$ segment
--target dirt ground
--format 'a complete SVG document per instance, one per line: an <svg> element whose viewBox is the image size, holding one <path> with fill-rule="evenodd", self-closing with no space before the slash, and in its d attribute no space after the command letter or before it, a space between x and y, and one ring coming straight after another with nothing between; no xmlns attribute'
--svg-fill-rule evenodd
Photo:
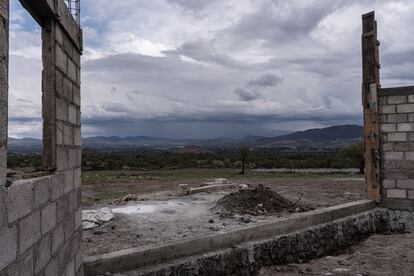
<svg viewBox="0 0 414 276"><path fill-rule="evenodd" d="M284 276L311 275L336 276L414 276L414 233L408 234L392 235L374 235L356 245L351 247L335 256L329 256L319 259L313 260L308 263L269 267L262 269L257 276L269 276L273 275Z"/></svg>
<svg viewBox="0 0 414 276"><path fill-rule="evenodd" d="M252 185L264 184L293 202L298 202L312 208L322 208L365 198L364 185L364 179L359 176L346 177L342 175L292 175L268 173L259 173L247 176L240 176L233 172L179 172L172 172L165 175L151 175L152 179L148 179L148 174L117 177L113 175L93 176L83 185L84 203L87 209L108 206L112 208L115 215L114 220L98 228L84 232L83 248L85 255L95 255L128 248L160 244L192 238L241 227L255 223L264 222L274 218L270 216L235 215L233 218L225 217L212 210L218 200L232 191L197 194L189 196L178 196L178 184L185 183L193 187L201 186L204 181L210 181L215 178L224 177L237 183L244 183ZM115 199L131 193L138 195L139 200L118 205L113 204ZM288 213L281 213L276 216L288 216ZM126 177L132 177L126 181Z"/></svg>

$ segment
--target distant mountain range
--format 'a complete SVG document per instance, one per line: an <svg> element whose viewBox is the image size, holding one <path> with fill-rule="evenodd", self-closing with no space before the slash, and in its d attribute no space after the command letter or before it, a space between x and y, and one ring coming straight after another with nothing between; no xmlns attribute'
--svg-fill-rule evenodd
<svg viewBox="0 0 414 276"><path fill-rule="evenodd" d="M192 145L209 148L226 147L237 147L243 144L253 147L264 148L278 148L295 150L299 149L304 150L308 149L313 150L342 147L343 146L362 139L364 131L363 127L358 125L341 125L331 127L294 132L290 134L274 137L248 136L238 139L225 138L207 139L170 139L144 136L126 137L122 138L117 136L105 137L103 136L82 138L82 145L84 149L101 150L118 150L138 148L154 148L173 149L181 148ZM36 152L41 150L41 140L28 138L21 139L9 138L9 150L12 152Z"/></svg>

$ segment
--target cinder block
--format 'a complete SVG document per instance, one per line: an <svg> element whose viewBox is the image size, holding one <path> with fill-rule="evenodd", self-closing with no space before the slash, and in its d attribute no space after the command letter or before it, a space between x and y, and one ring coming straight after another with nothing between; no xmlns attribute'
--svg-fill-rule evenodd
<svg viewBox="0 0 414 276"><path fill-rule="evenodd" d="M387 189L390 189L395 188L396 184L396 180L390 179L384 179L383 182L383 187Z"/></svg>
<svg viewBox="0 0 414 276"><path fill-rule="evenodd" d="M69 213L68 213L66 217L64 218L63 225L64 229L65 241L69 240L72 236L75 231L75 218L73 214Z"/></svg>
<svg viewBox="0 0 414 276"><path fill-rule="evenodd" d="M80 250L78 250L75 256L75 271L78 272L80 270L83 263L83 258L82 251Z"/></svg>
<svg viewBox="0 0 414 276"><path fill-rule="evenodd" d="M56 100L56 117L58 120L67 121L68 119L68 103L62 99L58 98Z"/></svg>
<svg viewBox="0 0 414 276"><path fill-rule="evenodd" d="M31 213L33 206L33 180L19 180L21 181L16 181L9 187L7 195L7 206L8 218L9 224Z"/></svg>
<svg viewBox="0 0 414 276"><path fill-rule="evenodd" d="M407 172L396 171L388 170L389 171L385 171L384 174L386 179L397 179L395 180L404 179L408 179L408 175Z"/></svg>
<svg viewBox="0 0 414 276"><path fill-rule="evenodd" d="M400 151L404 152L409 150L409 144L406 142L401 142L399 143L395 143L394 146L394 150L398 152L399 151Z"/></svg>
<svg viewBox="0 0 414 276"><path fill-rule="evenodd" d="M398 180L397 183L397 188L400 189L413 189L414 191L414 180Z"/></svg>
<svg viewBox="0 0 414 276"><path fill-rule="evenodd" d="M76 86L73 86L73 100L74 104L77 104L75 105L80 106L81 102L80 92L80 88Z"/></svg>
<svg viewBox="0 0 414 276"><path fill-rule="evenodd" d="M50 194L49 187L51 178L48 176L40 178L34 180L34 202L35 208L37 208L50 200Z"/></svg>
<svg viewBox="0 0 414 276"><path fill-rule="evenodd" d="M408 102L410 103L414 103L414 95L408 95Z"/></svg>
<svg viewBox="0 0 414 276"><path fill-rule="evenodd" d="M412 151L408 152L405 152L405 160L414 160L414 152Z"/></svg>
<svg viewBox="0 0 414 276"><path fill-rule="evenodd" d="M20 233L20 242L19 253L23 253L35 244L41 237L41 220L40 213L39 211L34 213L25 219L21 221L19 225Z"/></svg>
<svg viewBox="0 0 414 276"><path fill-rule="evenodd" d="M77 156L78 149L74 148L75 149L70 149L68 150L69 154L69 162L68 164L70 168L78 167L81 164L78 164L78 154Z"/></svg>
<svg viewBox="0 0 414 276"><path fill-rule="evenodd" d="M409 134L408 132L408 140L410 141L414 141L414 133L410 132Z"/></svg>
<svg viewBox="0 0 414 276"><path fill-rule="evenodd" d="M1 271L8 265L17 258L17 228L18 227L14 226L10 228L9 227L1 228L0 229L0 271Z"/></svg>
<svg viewBox="0 0 414 276"><path fill-rule="evenodd" d="M55 254L58 250L63 244L65 240L64 235L64 231L63 224L59 224L58 227L56 227L52 234L52 254Z"/></svg>
<svg viewBox="0 0 414 276"><path fill-rule="evenodd" d="M64 52L60 47L56 47L56 64L59 69L65 74L67 74L68 70L68 64L67 66L68 61L67 56Z"/></svg>
<svg viewBox="0 0 414 276"><path fill-rule="evenodd" d="M73 191L69 193L69 210L70 212L74 212L78 207L78 190L73 190Z"/></svg>
<svg viewBox="0 0 414 276"><path fill-rule="evenodd" d="M399 123L398 126L398 131L402 131L402 132L406 131L404 132L414 131L414 123Z"/></svg>
<svg viewBox="0 0 414 276"><path fill-rule="evenodd" d="M408 198L410 199L414 199L414 190L409 190L408 193Z"/></svg>
<svg viewBox="0 0 414 276"><path fill-rule="evenodd" d="M73 133L73 127L72 127L68 125L64 125L64 134L63 141L64 145L69 146L73 146L73 142L74 138Z"/></svg>
<svg viewBox="0 0 414 276"><path fill-rule="evenodd" d="M75 188L80 188L81 186L81 168L78 168L74 170L74 188L77 189Z"/></svg>
<svg viewBox="0 0 414 276"><path fill-rule="evenodd" d="M44 276L54 276L59 275L58 262L58 258L56 257L52 259L52 260L47 266L44 273Z"/></svg>
<svg viewBox="0 0 414 276"><path fill-rule="evenodd" d="M387 140L391 142L406 141L407 141L407 133L388 133L387 136Z"/></svg>
<svg viewBox="0 0 414 276"><path fill-rule="evenodd" d="M69 200L67 195L66 195L62 197L57 201L57 209L58 219L58 223L61 223L65 217L68 211L68 207L69 203L68 202Z"/></svg>
<svg viewBox="0 0 414 276"><path fill-rule="evenodd" d="M64 193L64 175L61 173L57 174L54 174L51 178L51 197L52 201L54 201L61 197Z"/></svg>
<svg viewBox="0 0 414 276"><path fill-rule="evenodd" d="M396 96L388 96L387 98L388 104L402 104L407 103L407 96L403 95L400 95Z"/></svg>
<svg viewBox="0 0 414 276"><path fill-rule="evenodd" d="M74 127L74 146L81 146L81 129L77 127Z"/></svg>
<svg viewBox="0 0 414 276"><path fill-rule="evenodd" d="M381 131L385 133L390 132L396 132L397 130L396 124L384 124L380 125L380 127Z"/></svg>
<svg viewBox="0 0 414 276"><path fill-rule="evenodd" d="M75 216L75 230L78 230L82 225L82 211L80 207L77 211L76 209L74 216Z"/></svg>
<svg viewBox="0 0 414 276"><path fill-rule="evenodd" d="M389 123L402 123L407 122L407 114L390 114L386 116L388 117L387 118L386 122Z"/></svg>
<svg viewBox="0 0 414 276"><path fill-rule="evenodd" d="M20 256L7 270L5 275L10 276L30 276L34 275L33 267L34 257L33 250L28 250L25 254Z"/></svg>
<svg viewBox="0 0 414 276"><path fill-rule="evenodd" d="M63 146L63 124L61 122L57 122L56 125L55 132L56 130L56 144L61 146L62 144Z"/></svg>
<svg viewBox="0 0 414 276"><path fill-rule="evenodd" d="M53 204L50 204L43 209L41 213L42 219L42 234L44 235L51 231L52 229L56 227L57 223L57 216L56 203L51 203Z"/></svg>
<svg viewBox="0 0 414 276"><path fill-rule="evenodd" d="M68 100L72 101L73 95L73 91L72 93L73 88L73 84L72 83L68 78L64 78L64 82L63 80L64 86L64 95Z"/></svg>
<svg viewBox="0 0 414 276"><path fill-rule="evenodd" d="M396 113L396 105L381 105L379 108L379 113L382 114L389 114Z"/></svg>
<svg viewBox="0 0 414 276"><path fill-rule="evenodd" d="M404 152L385 152L384 155L384 159L387 160L404 160Z"/></svg>
<svg viewBox="0 0 414 276"><path fill-rule="evenodd" d="M414 122L414 114L408 114L408 121L410 122Z"/></svg>
<svg viewBox="0 0 414 276"><path fill-rule="evenodd" d="M77 83L77 70L76 66L73 62L72 60L68 59L68 77L73 81Z"/></svg>
<svg viewBox="0 0 414 276"><path fill-rule="evenodd" d="M397 106L397 112L400 113L414 113L414 104L402 104Z"/></svg>
<svg viewBox="0 0 414 276"><path fill-rule="evenodd" d="M64 275L69 276L75 276L75 264L73 258L69 263L67 267L66 268L66 274Z"/></svg>
<svg viewBox="0 0 414 276"><path fill-rule="evenodd" d="M51 259L51 237L52 236L48 235L41 240L35 248L35 266L34 264L35 269L35 273L39 273L46 265Z"/></svg>
<svg viewBox="0 0 414 276"><path fill-rule="evenodd" d="M56 153L57 159L56 157L57 163L57 169L60 171L67 169L69 167L68 164L68 149L67 149L63 147L59 147L56 149Z"/></svg>
<svg viewBox="0 0 414 276"><path fill-rule="evenodd" d="M55 37L57 42L62 46L63 46L63 33L61 28L59 24L56 24L56 30Z"/></svg>
<svg viewBox="0 0 414 276"><path fill-rule="evenodd" d="M58 94L63 96L64 94L64 89L63 78L64 80L62 73L59 71L55 70L55 80L56 88L55 86L56 91Z"/></svg>
<svg viewBox="0 0 414 276"><path fill-rule="evenodd" d="M386 190L387 198L405 199L407 197L407 193L406 190L398 189L388 189Z"/></svg>
<svg viewBox="0 0 414 276"><path fill-rule="evenodd" d="M78 124L77 119L77 112L78 114L77 108L73 105L69 105L68 108L68 118L70 123L74 124Z"/></svg>
<svg viewBox="0 0 414 276"><path fill-rule="evenodd" d="M74 187L74 171L72 170L66 170L64 174L64 184L65 182L64 189L64 193L67 193L72 191Z"/></svg>

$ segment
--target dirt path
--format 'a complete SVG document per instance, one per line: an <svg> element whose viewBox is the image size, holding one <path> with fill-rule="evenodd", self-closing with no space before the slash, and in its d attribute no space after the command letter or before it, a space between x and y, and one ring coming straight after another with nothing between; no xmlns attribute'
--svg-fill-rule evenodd
<svg viewBox="0 0 414 276"><path fill-rule="evenodd" d="M285 276L314 275L333 276L409 276L414 275L414 232L409 234L393 235L375 235L335 256L329 256L306 263L302 264L294 264L264 268L259 272L258 276L272 276L270 275Z"/></svg>

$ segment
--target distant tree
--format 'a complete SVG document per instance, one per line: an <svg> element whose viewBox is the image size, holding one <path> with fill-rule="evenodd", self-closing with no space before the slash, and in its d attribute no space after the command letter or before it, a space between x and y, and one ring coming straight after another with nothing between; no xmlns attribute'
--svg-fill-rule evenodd
<svg viewBox="0 0 414 276"><path fill-rule="evenodd" d="M242 164L242 169L241 174L245 174L245 165L249 155L249 149L246 145L242 145L239 149L239 152Z"/></svg>
<svg viewBox="0 0 414 276"><path fill-rule="evenodd" d="M365 164L364 157L364 147L362 142L359 142L352 144L344 148L341 153L343 157L348 159L359 168L359 173L362 174L364 173Z"/></svg>

